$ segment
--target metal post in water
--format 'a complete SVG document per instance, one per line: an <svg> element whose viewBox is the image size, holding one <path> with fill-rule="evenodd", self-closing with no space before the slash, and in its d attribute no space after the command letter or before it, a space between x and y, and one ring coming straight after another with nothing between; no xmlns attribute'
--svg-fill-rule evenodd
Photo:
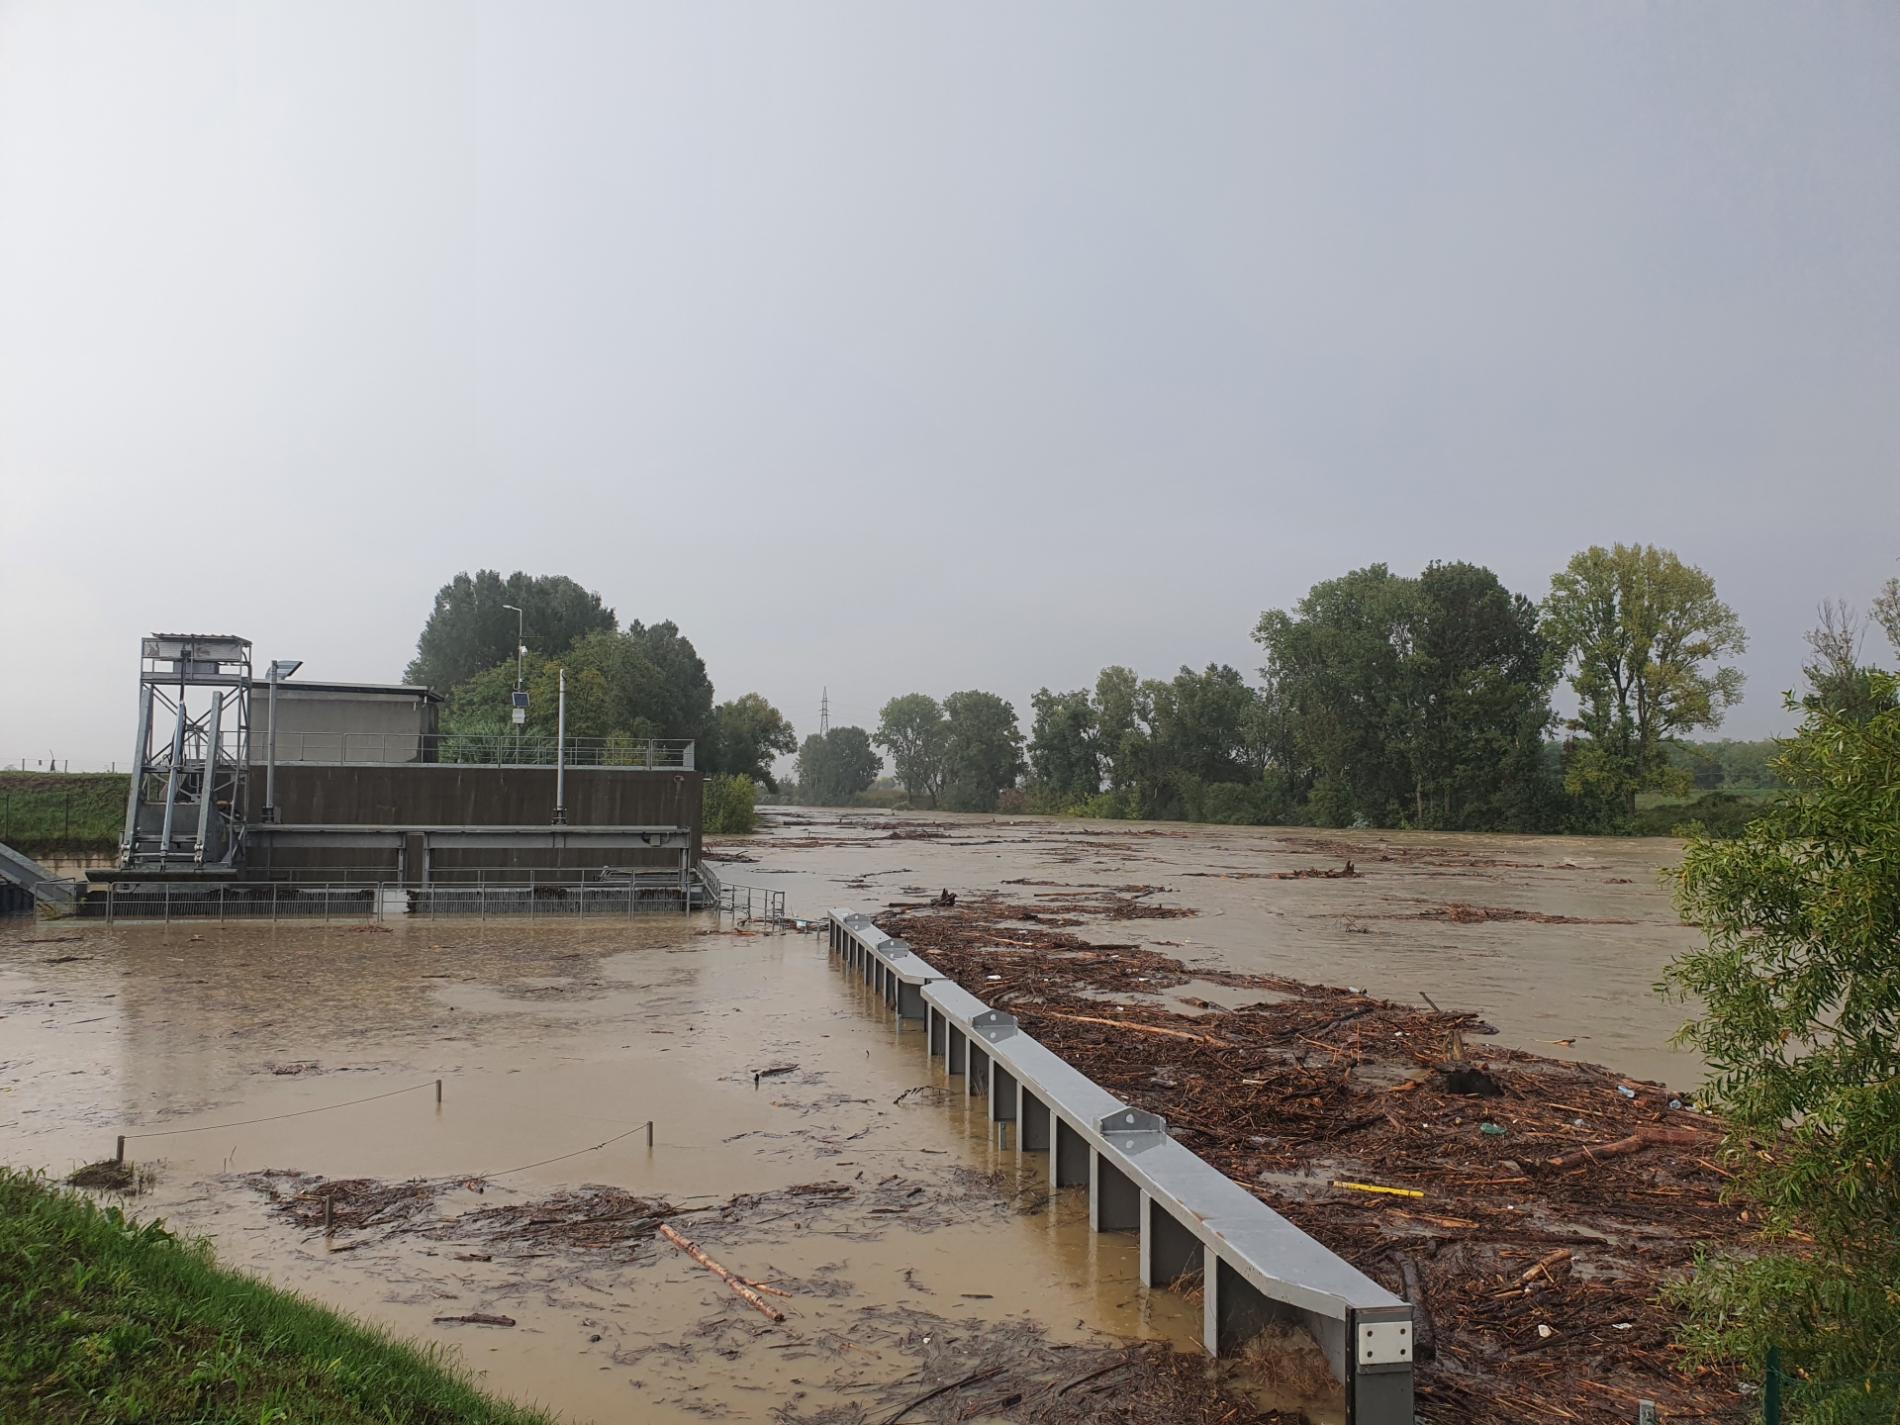
<svg viewBox="0 0 1900 1425"><path fill-rule="evenodd" d="M125 1159L125 1136L120 1134L117 1138L117 1144L114 1161L116 1165L123 1166Z"/></svg>
<svg viewBox="0 0 1900 1425"><path fill-rule="evenodd" d="M647 1147L650 1151L654 1146L654 1121L650 1120L645 1124L646 1132L646 1141Z"/></svg>
<svg viewBox="0 0 1900 1425"><path fill-rule="evenodd" d="M443 1081L439 1077L435 1082L435 1102L439 1107L443 1101Z"/></svg>

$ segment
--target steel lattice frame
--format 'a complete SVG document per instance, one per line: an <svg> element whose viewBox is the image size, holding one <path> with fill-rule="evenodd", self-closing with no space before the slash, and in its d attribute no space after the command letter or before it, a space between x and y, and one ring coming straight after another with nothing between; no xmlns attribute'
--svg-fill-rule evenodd
<svg viewBox="0 0 1900 1425"><path fill-rule="evenodd" d="M251 641L233 636L156 633L142 640L137 731L120 862L124 869L182 870L233 864L242 840L244 780L249 760L249 699L252 682Z"/></svg>

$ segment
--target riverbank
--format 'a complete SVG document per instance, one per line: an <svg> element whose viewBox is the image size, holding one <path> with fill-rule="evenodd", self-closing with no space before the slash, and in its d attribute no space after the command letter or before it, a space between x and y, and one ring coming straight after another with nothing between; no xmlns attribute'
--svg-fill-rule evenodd
<svg viewBox="0 0 1900 1425"><path fill-rule="evenodd" d="M50 773L23 771L0 771L0 842L38 860L60 856L85 857L112 851L118 846L125 822L129 780L127 773Z"/></svg>
<svg viewBox="0 0 1900 1425"><path fill-rule="evenodd" d="M141 1222L29 1175L0 1168L0 1418L47 1422L188 1419L210 1425L321 1420L328 1425L553 1425L549 1416L483 1396L431 1351L423 1351L259 1281L219 1268L207 1245L176 1237L156 1221Z"/></svg>

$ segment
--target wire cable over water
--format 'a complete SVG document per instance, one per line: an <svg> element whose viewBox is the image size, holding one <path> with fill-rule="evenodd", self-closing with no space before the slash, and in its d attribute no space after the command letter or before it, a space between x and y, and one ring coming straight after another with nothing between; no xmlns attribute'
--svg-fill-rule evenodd
<svg viewBox="0 0 1900 1425"><path fill-rule="evenodd" d="M421 1084L388 1091L338 1103L254 1118L223 1123L166 1130L151 1130L139 1132L128 1132L122 1135L125 1139L171 1136L265 1123L339 1109L392 1097L432 1087L439 1081L432 1080Z"/></svg>

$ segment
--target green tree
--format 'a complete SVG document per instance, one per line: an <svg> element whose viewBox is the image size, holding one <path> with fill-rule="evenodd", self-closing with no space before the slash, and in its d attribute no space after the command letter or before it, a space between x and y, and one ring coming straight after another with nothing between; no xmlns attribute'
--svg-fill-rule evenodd
<svg viewBox="0 0 1900 1425"><path fill-rule="evenodd" d="M1433 563L1414 579L1377 564L1315 585L1293 610L1263 613L1254 635L1268 656L1251 735L1278 806L1306 791L1314 817L1340 825L1355 820L1450 829L1537 829L1547 818L1555 790L1543 753L1556 660L1540 633L1536 606L1506 589L1491 570L1465 562Z"/></svg>
<svg viewBox="0 0 1900 1425"><path fill-rule="evenodd" d="M1889 578L1874 600L1872 608L1873 616L1885 632L1896 653L1900 653L1900 578Z"/></svg>
<svg viewBox="0 0 1900 1425"><path fill-rule="evenodd" d="M419 637L416 656L404 672L405 681L446 691L499 664L515 662L518 626L528 647L544 656L559 655L584 634L613 631L617 626L616 614L599 597L566 576L531 576L518 571L504 578L494 570L479 570L473 575L459 573L438 591L429 617ZM525 612L520 618L504 605L515 605Z"/></svg>
<svg viewBox="0 0 1900 1425"><path fill-rule="evenodd" d="M799 799L807 805L845 806L875 782L882 763L868 735L861 727L833 727L825 735L810 734L800 747L797 764Z"/></svg>
<svg viewBox="0 0 1900 1425"><path fill-rule="evenodd" d="M792 725L761 694L749 693L713 708L699 753L699 767L715 775L741 775L776 793L778 786L773 770L775 758L795 752L798 745Z"/></svg>
<svg viewBox="0 0 1900 1425"><path fill-rule="evenodd" d="M1745 650L1746 636L1734 613L1717 597L1713 579L1667 550L1618 544L1607 550L1595 545L1575 556L1554 579L1545 607L1545 636L1574 666L1570 681L1581 705L1573 726L1586 735L1567 769L1566 784L1573 793L1600 796L1631 816L1638 792L1649 788L1684 791L1684 774L1669 762L1665 749L1682 733L1719 724L1723 711L1739 699L1743 675L1721 659Z"/></svg>
<svg viewBox="0 0 1900 1425"><path fill-rule="evenodd" d="M1098 744L1105 777L1112 789L1122 798L1132 798L1141 780L1147 757L1147 737L1144 720L1145 702L1140 678L1126 666L1112 665L1099 672L1095 689L1095 703L1098 731Z"/></svg>
<svg viewBox="0 0 1900 1425"><path fill-rule="evenodd" d="M1398 825L1414 802L1413 746L1420 734L1408 661L1413 645L1417 612L1417 584L1378 564L1315 585L1291 612L1267 611L1253 633L1267 656L1262 675L1276 690L1293 722L1295 740L1317 820L1342 825L1362 818L1377 824Z"/></svg>
<svg viewBox="0 0 1900 1425"><path fill-rule="evenodd" d="M671 621L649 626L636 622L621 633L600 631L582 636L559 658L532 653L523 660L530 705L522 737L552 739L557 721L559 671L565 668L568 687L567 729L569 738L701 739L710 718L713 690L701 659ZM511 657L452 689L442 728L462 740L487 735L511 742L510 706L516 673L516 661Z"/></svg>
<svg viewBox="0 0 1900 1425"><path fill-rule="evenodd" d="M1529 598L1509 592L1491 570L1464 562L1433 563L1418 577L1406 677L1404 740L1412 773L1415 824L1439 829L1537 829L1552 792L1543 760L1544 737L1553 720L1550 700L1558 663L1540 631L1538 610Z"/></svg>
<svg viewBox="0 0 1900 1425"><path fill-rule="evenodd" d="M704 788L703 829L708 834L748 834L756 829L756 785L751 777L739 774L709 775Z"/></svg>
<svg viewBox="0 0 1900 1425"><path fill-rule="evenodd" d="M1746 1258L1708 1261L1676 1295L1690 1309L1689 1343L1702 1359L1736 1358L1756 1368L1769 1345L1782 1347L1785 1368L1839 1386L1804 1388L1800 1418L1809 1422L1891 1419L1897 1384L1887 1382L1885 1416L1855 1413L1866 1405L1862 1382L1871 1373L1900 1369L1900 1024L1900 718L1892 676L1875 675L1886 710L1861 719L1815 700L1776 765L1790 790L1733 840L1691 839L1676 879L1679 907L1706 934L1706 944L1671 963L1664 986L1702 1009L1680 1035L1708 1064L1707 1097L1723 1117L1736 1192L1785 1248Z"/></svg>
<svg viewBox="0 0 1900 1425"><path fill-rule="evenodd" d="M953 693L944 699L945 731L944 772L945 802L951 809L967 811L993 811L999 790L1015 785L1023 770L1023 739L1012 704L994 694L976 690Z"/></svg>
<svg viewBox="0 0 1900 1425"><path fill-rule="evenodd" d="M1087 690L1053 694L1046 686L1032 696L1033 720L1027 754L1033 786L1050 807L1069 807L1096 796L1101 791L1102 767L1096 709Z"/></svg>
<svg viewBox="0 0 1900 1425"><path fill-rule="evenodd" d="M881 710L879 727L871 739L889 754L895 776L912 798L926 797L934 805L944 786L947 731L943 710L936 700L925 693L913 693L891 698Z"/></svg>

